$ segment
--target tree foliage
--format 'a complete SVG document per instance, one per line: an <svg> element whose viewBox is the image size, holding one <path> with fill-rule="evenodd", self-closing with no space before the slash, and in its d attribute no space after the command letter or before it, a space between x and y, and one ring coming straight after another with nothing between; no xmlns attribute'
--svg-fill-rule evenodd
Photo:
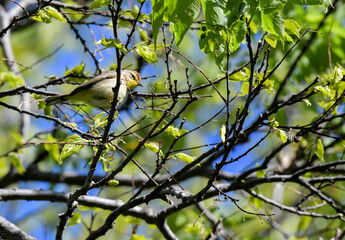
<svg viewBox="0 0 345 240"><path fill-rule="evenodd" d="M344 1L306 0L232 0L143 0L131 1L117 0L71 1L28 0L24 1L3 1L0 5L0 103L1 107L0 134L3 140L0 155L0 237L8 239L52 239L163 239L341 239L345 236L344 225L344 154L345 36L344 32L345 8ZM46 106L45 97L68 91L103 71L116 70L119 76L121 69L134 69L141 73L143 87L133 90L121 106L105 111L76 102ZM120 88L114 88L115 99Z"/></svg>

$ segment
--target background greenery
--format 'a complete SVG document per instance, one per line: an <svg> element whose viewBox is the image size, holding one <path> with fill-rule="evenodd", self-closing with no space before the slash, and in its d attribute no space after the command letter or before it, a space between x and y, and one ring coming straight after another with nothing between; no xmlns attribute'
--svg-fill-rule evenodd
<svg viewBox="0 0 345 240"><path fill-rule="evenodd" d="M0 149L0 197L1 201L0 237L17 240L21 233L24 239L31 239L29 235L41 239L258 239L340 239L344 237L344 109L345 10L344 1L302 0L259 0L178 0L124 1L120 0L70 1L3 1L0 6L0 85L0 134L2 141ZM143 87L138 87L121 107L106 112L76 103L46 107L43 99L55 93L67 93L89 77L101 72L126 68L140 71ZM8 222L16 224L22 232L15 232Z"/></svg>

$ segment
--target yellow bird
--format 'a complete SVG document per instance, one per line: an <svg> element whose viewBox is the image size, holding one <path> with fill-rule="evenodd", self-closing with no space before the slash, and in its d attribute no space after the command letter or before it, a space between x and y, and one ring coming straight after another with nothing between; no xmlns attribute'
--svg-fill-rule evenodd
<svg viewBox="0 0 345 240"><path fill-rule="evenodd" d="M99 75L90 80L85 82L73 90L71 93L67 94L50 97L46 98L46 102L47 106L68 101L80 101L97 108L106 109L110 109L112 101L114 97L113 89L116 85L116 78L117 74L116 71L110 71ZM139 85L141 86L141 77L139 73L135 71L131 70L121 70L121 83L120 88L118 94L118 105L122 103L125 99L128 93L128 90L132 90Z"/></svg>

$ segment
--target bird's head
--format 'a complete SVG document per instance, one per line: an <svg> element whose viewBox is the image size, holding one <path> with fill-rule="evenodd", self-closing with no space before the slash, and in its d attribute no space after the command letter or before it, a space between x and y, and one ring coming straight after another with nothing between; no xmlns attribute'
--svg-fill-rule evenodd
<svg viewBox="0 0 345 240"><path fill-rule="evenodd" d="M140 74L136 71L132 70L124 70L123 73L124 74L123 78L126 82L127 83L127 87L131 90L138 86L142 86L141 83L141 78Z"/></svg>

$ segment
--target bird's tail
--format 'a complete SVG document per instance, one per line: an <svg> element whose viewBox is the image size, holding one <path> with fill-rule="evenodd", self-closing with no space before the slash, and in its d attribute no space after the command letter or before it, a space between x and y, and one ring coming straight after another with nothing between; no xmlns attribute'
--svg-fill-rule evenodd
<svg viewBox="0 0 345 240"><path fill-rule="evenodd" d="M46 105L48 106L64 102L68 99L64 98L68 95L57 95L59 96L54 96L46 98Z"/></svg>

